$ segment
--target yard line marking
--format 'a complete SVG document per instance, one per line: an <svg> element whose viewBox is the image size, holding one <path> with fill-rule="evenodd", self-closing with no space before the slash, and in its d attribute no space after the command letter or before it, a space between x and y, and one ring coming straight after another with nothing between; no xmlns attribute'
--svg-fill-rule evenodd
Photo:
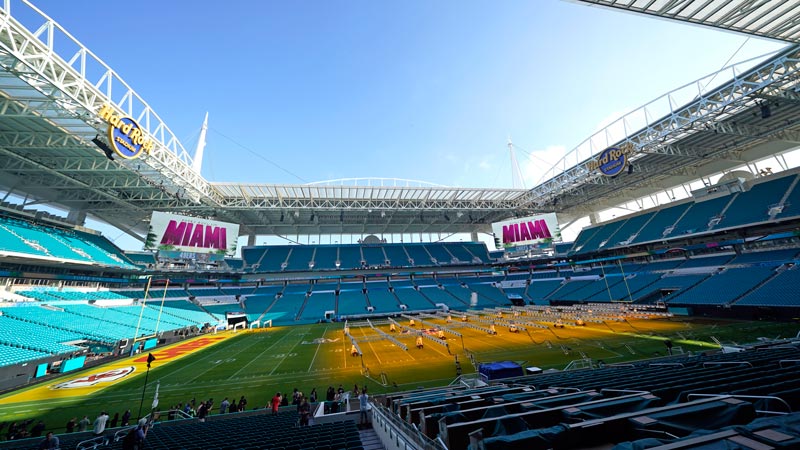
<svg viewBox="0 0 800 450"><path fill-rule="evenodd" d="M322 340L318 345L311 362L307 371L307 372L311 372L311 369L315 361L317 355L322 344ZM327 324L325 328L323 331L321 338L323 338L323 340L328 328Z"/></svg>
<svg viewBox="0 0 800 450"><path fill-rule="evenodd" d="M272 349L276 345L291 334L292 334L290 329L287 333L280 338L271 345L263 350L257 357L252 358L248 363L243 366L236 372L234 374L227 378L229 380L235 377L251 364L256 361L266 352Z"/></svg>
<svg viewBox="0 0 800 450"><path fill-rule="evenodd" d="M294 345L285 353L283 358L276 364L274 366L272 370L268 375L272 375L275 371L286 359L290 355L297 345L299 345L302 340L303 339L298 339Z"/></svg>

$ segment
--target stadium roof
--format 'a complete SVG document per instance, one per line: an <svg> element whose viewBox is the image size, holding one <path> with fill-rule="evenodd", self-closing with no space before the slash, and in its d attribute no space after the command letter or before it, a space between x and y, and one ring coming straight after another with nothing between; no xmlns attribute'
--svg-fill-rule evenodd
<svg viewBox="0 0 800 450"><path fill-rule="evenodd" d="M734 66L672 92L631 113L585 141L553 168L548 179L533 189L475 189L393 183L291 185L211 183L192 169L192 157L151 107L107 65L50 18L25 0L8 1L0 12L0 131L0 187L26 198L26 205L55 204L68 208L78 223L87 213L139 237L146 232L150 214L154 210L182 213L238 223L243 234L271 234L280 235L489 232L491 222L535 212L560 211L567 220L796 147L800 141L800 104L795 86L800 65L800 46L792 47L745 72L742 65ZM97 113L108 104L117 114L133 117L156 143L151 152L136 159L109 158L92 140L106 133L107 126ZM634 146L633 171L610 179L589 169L589 163L602 149L626 143ZM27 24L39 22L28 29L12 17L21 8ZM762 119L765 104L771 113Z"/></svg>
<svg viewBox="0 0 800 450"><path fill-rule="evenodd" d="M672 91L629 113L587 139L570 152L547 173L546 179L533 189L533 209L551 207L560 212L576 217L617 205L797 148L800 144L800 95L797 90L800 77L800 45L794 45L745 71L746 62L729 67ZM609 147L620 147L626 145L634 149L629 159L630 170L614 176L606 176L592 166L599 154ZM713 87L716 79L726 80Z"/></svg>
<svg viewBox="0 0 800 450"><path fill-rule="evenodd" d="M776 0L572 0L582 3L607 7L651 15L662 18L681 21L749 34L762 37L800 44L800 2L789 0L784 1Z"/></svg>

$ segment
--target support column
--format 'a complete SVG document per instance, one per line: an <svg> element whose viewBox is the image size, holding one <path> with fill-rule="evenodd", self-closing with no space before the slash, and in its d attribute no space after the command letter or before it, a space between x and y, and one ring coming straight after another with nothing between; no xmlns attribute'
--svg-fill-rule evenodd
<svg viewBox="0 0 800 450"><path fill-rule="evenodd" d="M472 231L470 235L470 238L472 242L479 242L478 232L476 231Z"/></svg>
<svg viewBox="0 0 800 450"><path fill-rule="evenodd" d="M252 235L248 235L247 244L249 246L254 246L256 242L256 235L254 234L250 234Z"/></svg>
<svg viewBox="0 0 800 450"><path fill-rule="evenodd" d="M66 219L70 222L80 226L84 226L85 224L87 213L83 210L70 210Z"/></svg>

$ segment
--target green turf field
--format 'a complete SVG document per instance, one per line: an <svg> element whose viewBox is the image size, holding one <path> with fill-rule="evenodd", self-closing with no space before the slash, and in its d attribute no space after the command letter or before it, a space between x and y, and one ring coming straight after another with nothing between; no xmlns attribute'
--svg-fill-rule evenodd
<svg viewBox="0 0 800 450"><path fill-rule="evenodd" d="M290 392L296 387L308 394L314 387L323 399L328 386L341 384L348 390L366 384L373 393L452 383L456 375L455 357L459 358L464 374L475 373L469 354L478 362L513 360L525 366L562 369L571 361L586 358L611 364L666 355L665 339L669 339L684 352L717 350L714 339L726 343L755 342L759 337L778 338L796 336L798 329L794 323L740 322L703 319L672 318L667 319L590 323L583 327L570 326L558 329L543 321L547 329L532 329L528 332L511 333L505 328L497 327L498 335L491 336L477 329L459 328L457 323L448 324L442 319L425 319L458 331L464 336L447 335L447 347L425 338L423 350L415 348L415 338L412 334L391 333L396 339L408 346L408 350L401 349L364 323L350 323L350 333L357 340L363 356L352 356L350 340L343 333L343 324L336 323L283 327L244 332L175 362L154 362L144 399L145 410L151 404L156 383L160 382L160 410L191 400L215 399L214 415L223 397L236 398L245 395L248 401L247 408L264 407L275 392ZM9 403L0 398L0 422L28 418L44 419L48 429L60 432L70 417L88 415L92 420L102 408L113 414L131 408L135 417L142 397L143 378L135 378L109 387L92 395L48 401ZM373 322L378 329L389 333L388 321ZM408 325L406 319L397 319L401 324Z"/></svg>

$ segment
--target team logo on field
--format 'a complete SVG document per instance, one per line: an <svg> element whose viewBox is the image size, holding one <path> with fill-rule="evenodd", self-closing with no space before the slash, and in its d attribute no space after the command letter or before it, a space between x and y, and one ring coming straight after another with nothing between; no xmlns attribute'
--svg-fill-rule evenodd
<svg viewBox="0 0 800 450"><path fill-rule="evenodd" d="M54 385L51 389L60 389L79 388L92 386L98 383L106 383L118 380L129 375L135 371L135 366L130 366L93 374Z"/></svg>

